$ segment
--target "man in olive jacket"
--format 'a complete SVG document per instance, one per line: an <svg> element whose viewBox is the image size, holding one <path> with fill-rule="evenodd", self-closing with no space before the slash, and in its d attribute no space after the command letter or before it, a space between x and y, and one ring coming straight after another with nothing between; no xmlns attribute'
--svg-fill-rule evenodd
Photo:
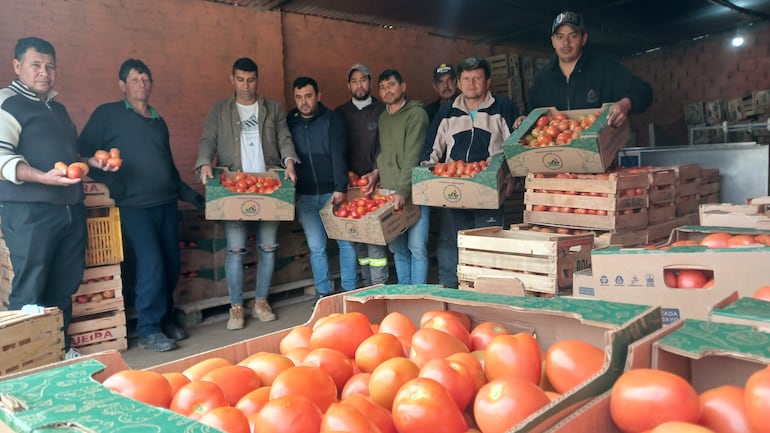
<svg viewBox="0 0 770 433"><path fill-rule="evenodd" d="M264 173L270 167L285 167L285 177L296 183L295 162L299 162L286 121L286 116L278 103L264 98L257 94L258 66L251 58L241 58L234 63L230 80L234 90L233 95L214 104L205 123L199 146L199 153L196 165L202 183L213 176L211 165L216 153L217 164L233 171ZM225 269L231 306L227 329L240 329L244 327L243 301L243 262L249 223L242 221L225 221L225 231L227 246ZM257 276L254 308L251 315L263 322L275 320L275 316L267 302L267 298L275 265L279 221L254 221L258 251Z"/></svg>

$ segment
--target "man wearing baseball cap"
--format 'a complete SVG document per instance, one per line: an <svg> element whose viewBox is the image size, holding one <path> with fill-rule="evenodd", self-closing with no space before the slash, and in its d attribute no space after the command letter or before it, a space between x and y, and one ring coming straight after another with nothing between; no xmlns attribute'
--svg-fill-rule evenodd
<svg viewBox="0 0 770 433"><path fill-rule="evenodd" d="M582 15L576 12L566 11L556 16L552 24L551 40L555 53L550 63L536 73L530 91L529 108L553 106L560 110L568 110L598 108L605 103L613 103L608 116L608 124L618 126L627 120L629 112L644 112L652 101L652 90L649 84L640 79L615 60L584 50L588 37ZM521 123L518 118L515 127Z"/></svg>
<svg viewBox="0 0 770 433"><path fill-rule="evenodd" d="M433 87L439 97L436 101L425 107L425 109L431 121L433 120L440 107L448 102L452 102L457 95L457 78L455 70L451 64L443 63L434 67L433 74Z"/></svg>

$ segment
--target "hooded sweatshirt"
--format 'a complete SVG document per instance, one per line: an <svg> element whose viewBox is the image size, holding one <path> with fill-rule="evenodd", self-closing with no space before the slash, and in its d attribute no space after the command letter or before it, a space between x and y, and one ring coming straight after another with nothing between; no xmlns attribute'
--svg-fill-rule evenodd
<svg viewBox="0 0 770 433"><path fill-rule="evenodd" d="M394 190L396 194L400 195L407 199L411 199L411 181L412 169L418 165L422 147L425 139L429 123L428 116L420 101L408 100L404 106L396 112L392 114L386 110L380 115L379 122L380 153L377 158L377 164L381 186L386 189Z"/></svg>

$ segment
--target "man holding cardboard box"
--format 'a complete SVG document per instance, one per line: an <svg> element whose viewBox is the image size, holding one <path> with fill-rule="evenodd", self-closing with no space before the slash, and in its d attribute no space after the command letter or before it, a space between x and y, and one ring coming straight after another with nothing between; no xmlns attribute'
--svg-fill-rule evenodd
<svg viewBox="0 0 770 433"><path fill-rule="evenodd" d="M211 163L216 153L219 165L227 167L231 170L260 173L266 171L267 167L285 167L285 177L296 183L295 164L298 159L283 110L278 103L264 98L257 93L258 66L251 58L240 58L233 64L230 80L234 90L233 95L216 103L210 110L199 145L199 153L196 167L200 174L201 182L205 184L207 179L213 177ZM271 321L276 319L267 299L275 266L279 221L261 221L249 223L242 221L225 221L225 230L227 246L225 269L231 306L227 329L235 330L244 328L243 295L243 258L246 253L246 241L250 224L254 225L258 250L257 277L254 308L251 316L263 322Z"/></svg>

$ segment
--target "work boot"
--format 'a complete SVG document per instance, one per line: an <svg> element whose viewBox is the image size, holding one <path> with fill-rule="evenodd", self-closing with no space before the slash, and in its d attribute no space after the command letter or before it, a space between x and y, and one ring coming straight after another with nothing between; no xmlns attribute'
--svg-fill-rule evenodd
<svg viewBox="0 0 770 433"><path fill-rule="evenodd" d="M229 311L229 319L227 323L227 330L234 330L243 329L245 323L244 318L243 309L242 305L232 305Z"/></svg>
<svg viewBox="0 0 770 433"><path fill-rule="evenodd" d="M276 320L276 317L268 303L266 299L256 299L252 313L252 317L257 318L261 322L267 322Z"/></svg>
<svg viewBox="0 0 770 433"><path fill-rule="evenodd" d="M144 337L139 337L139 347L155 352L166 352L175 349L177 346L175 341L165 336L163 333L157 332Z"/></svg>
<svg viewBox="0 0 770 433"><path fill-rule="evenodd" d="M168 322L163 327L163 333L169 338L175 341L180 341L188 338L188 334L184 329L173 322Z"/></svg>

